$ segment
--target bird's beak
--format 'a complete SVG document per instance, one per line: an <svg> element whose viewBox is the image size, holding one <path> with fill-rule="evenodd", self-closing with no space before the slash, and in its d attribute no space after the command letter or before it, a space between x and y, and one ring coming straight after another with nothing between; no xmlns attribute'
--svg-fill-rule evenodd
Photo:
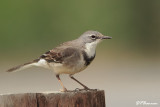
<svg viewBox="0 0 160 107"><path fill-rule="evenodd" d="M112 37L106 36L102 36L101 40L102 39L112 39Z"/></svg>

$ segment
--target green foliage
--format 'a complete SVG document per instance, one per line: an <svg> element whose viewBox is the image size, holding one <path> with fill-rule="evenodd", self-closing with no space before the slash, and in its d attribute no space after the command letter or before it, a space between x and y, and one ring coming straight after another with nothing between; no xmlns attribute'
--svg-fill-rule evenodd
<svg viewBox="0 0 160 107"><path fill-rule="evenodd" d="M9 0L1 1L0 6L0 11L1 15L0 20L0 46L1 54L13 51L22 51L35 49L39 50L43 49L45 51L46 48L50 49L56 45L60 43L65 41L74 39L87 30L96 30L102 33L113 37L112 41L103 44L115 48L126 48L135 50L148 51L148 49L152 51L158 51L160 48L160 18L159 9L160 11L159 1L153 0L148 1L144 0L81 0L60 1L52 0L15 0L13 1Z"/></svg>

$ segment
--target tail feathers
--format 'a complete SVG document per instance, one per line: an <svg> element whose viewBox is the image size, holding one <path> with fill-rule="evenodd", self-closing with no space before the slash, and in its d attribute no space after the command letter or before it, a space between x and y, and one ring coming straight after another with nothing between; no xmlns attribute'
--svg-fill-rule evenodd
<svg viewBox="0 0 160 107"><path fill-rule="evenodd" d="M31 62L26 63L12 68L6 71L9 72L15 72L26 69L27 68L29 68L35 65L35 63L39 61L39 59L35 59L37 60L34 60Z"/></svg>

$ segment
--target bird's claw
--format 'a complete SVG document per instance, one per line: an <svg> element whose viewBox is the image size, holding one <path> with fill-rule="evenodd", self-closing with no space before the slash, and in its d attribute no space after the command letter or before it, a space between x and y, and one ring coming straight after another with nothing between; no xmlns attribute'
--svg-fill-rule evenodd
<svg viewBox="0 0 160 107"><path fill-rule="evenodd" d="M89 91L87 90L92 90L90 88L86 87L84 87L84 90Z"/></svg>
<svg viewBox="0 0 160 107"><path fill-rule="evenodd" d="M76 88L74 91L76 92L81 91L97 91L99 89L91 89L87 87L86 87L83 89Z"/></svg>
<svg viewBox="0 0 160 107"><path fill-rule="evenodd" d="M62 92L66 92L69 91L65 88L59 90Z"/></svg>

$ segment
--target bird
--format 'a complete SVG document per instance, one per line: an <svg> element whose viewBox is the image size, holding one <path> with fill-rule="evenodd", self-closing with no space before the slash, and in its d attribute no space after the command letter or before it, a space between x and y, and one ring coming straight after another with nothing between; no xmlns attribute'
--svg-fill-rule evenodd
<svg viewBox="0 0 160 107"><path fill-rule="evenodd" d="M30 62L22 64L7 70L7 72L14 72L26 69L27 68L29 68L33 66L42 67L50 70L54 72L57 79L62 87L61 91L63 92L67 92L68 91L61 80L60 77L61 74L68 74L70 78L74 80L82 86L83 86L84 89L89 90L90 88L83 84L74 77L72 76L75 74L82 71L88 67L94 59L96 55L96 50L97 44L106 39L110 39L113 38L109 36L105 36L101 33L97 31L92 30L84 32L80 37L77 38L77 39L66 42L65 42L50 50L45 53L38 58Z"/></svg>

